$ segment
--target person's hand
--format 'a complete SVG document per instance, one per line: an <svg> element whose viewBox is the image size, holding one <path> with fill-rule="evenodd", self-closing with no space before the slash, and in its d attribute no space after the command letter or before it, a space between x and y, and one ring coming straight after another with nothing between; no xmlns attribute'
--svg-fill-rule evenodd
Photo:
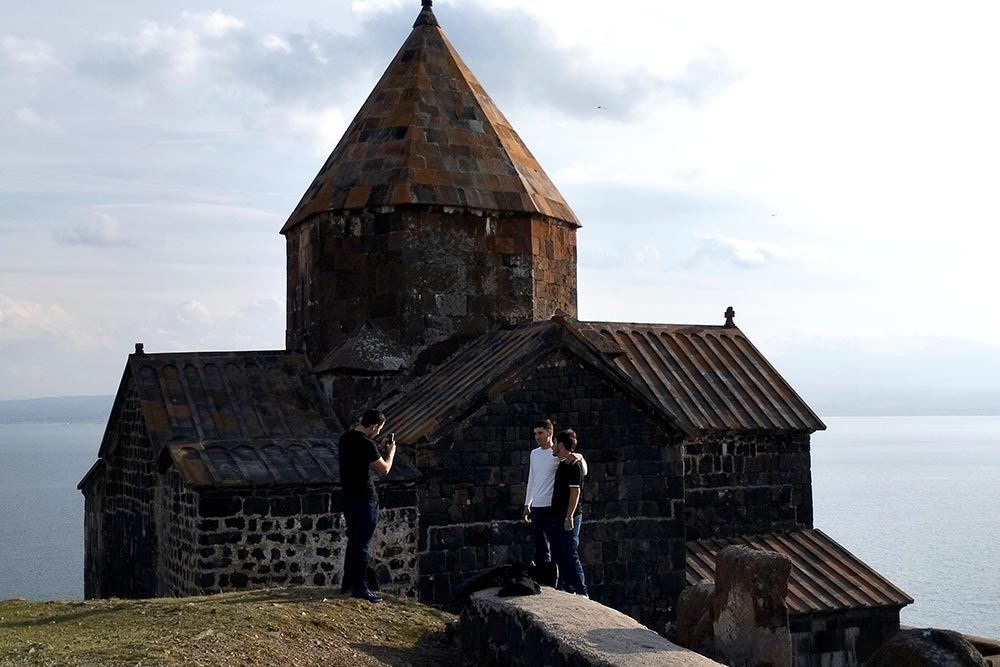
<svg viewBox="0 0 1000 667"><path fill-rule="evenodd" d="M531 523L530 508L526 507L525 506L523 513L522 520L527 523Z"/></svg>
<svg viewBox="0 0 1000 667"><path fill-rule="evenodd" d="M574 527L574 521L572 517L567 517L564 522L564 528L567 532L571 532Z"/></svg>
<svg viewBox="0 0 1000 667"><path fill-rule="evenodd" d="M580 462L583 458L581 454L575 452L571 452L568 457L569 462L574 464Z"/></svg>

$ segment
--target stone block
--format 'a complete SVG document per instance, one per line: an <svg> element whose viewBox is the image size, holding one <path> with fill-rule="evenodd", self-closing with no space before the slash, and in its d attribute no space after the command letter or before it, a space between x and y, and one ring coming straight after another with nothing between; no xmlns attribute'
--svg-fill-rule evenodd
<svg viewBox="0 0 1000 667"><path fill-rule="evenodd" d="M301 514L301 500L299 496L282 496L271 499L271 515L275 517L293 517Z"/></svg>
<svg viewBox="0 0 1000 667"><path fill-rule="evenodd" d="M245 499L243 505L243 511L245 515L253 515L264 516L269 513L269 501L265 498L252 496ZM262 530L267 530L267 529L262 526Z"/></svg>
<svg viewBox="0 0 1000 667"><path fill-rule="evenodd" d="M731 667L750 667L756 665L771 665L775 667L790 667L792 663L791 640L785 599L791 567L790 559L777 553L760 551L740 546L729 546L720 551L716 557L715 590L712 619L716 656Z"/></svg>
<svg viewBox="0 0 1000 667"><path fill-rule="evenodd" d="M198 509L198 513L203 517L223 517L232 516L239 513L242 509L242 501L241 497L233 495L234 496L204 496L200 498Z"/></svg>
<svg viewBox="0 0 1000 667"><path fill-rule="evenodd" d="M959 633L950 630L928 629L909 629L900 631L875 652L868 663L872 667L989 667L989 663L973 645Z"/></svg>

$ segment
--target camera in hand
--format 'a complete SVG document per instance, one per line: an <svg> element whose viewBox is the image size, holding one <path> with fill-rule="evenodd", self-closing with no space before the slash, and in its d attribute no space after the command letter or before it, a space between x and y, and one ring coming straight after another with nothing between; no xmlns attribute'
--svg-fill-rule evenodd
<svg viewBox="0 0 1000 667"><path fill-rule="evenodd" d="M394 432L391 432L387 434L387 442L390 444L395 444L395 437Z"/></svg>

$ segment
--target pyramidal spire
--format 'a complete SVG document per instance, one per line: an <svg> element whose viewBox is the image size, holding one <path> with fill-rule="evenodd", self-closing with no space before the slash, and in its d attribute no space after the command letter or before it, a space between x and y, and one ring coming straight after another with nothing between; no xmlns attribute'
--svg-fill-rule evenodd
<svg viewBox="0 0 1000 667"><path fill-rule="evenodd" d="M422 9L411 32L282 229L282 233L323 212L374 210L403 206L440 207L459 210L538 215L579 227L577 218L548 176L444 35L432 10L432 0L422 0Z"/></svg>
<svg viewBox="0 0 1000 667"><path fill-rule="evenodd" d="M413 26L415 28L423 25L438 26L439 25L432 9L433 0L422 0L422 9Z"/></svg>

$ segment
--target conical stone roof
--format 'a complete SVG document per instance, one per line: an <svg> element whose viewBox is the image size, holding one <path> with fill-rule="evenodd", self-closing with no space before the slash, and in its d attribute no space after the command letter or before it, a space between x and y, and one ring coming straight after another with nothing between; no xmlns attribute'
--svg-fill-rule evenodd
<svg viewBox="0 0 1000 667"><path fill-rule="evenodd" d="M283 228L282 234L316 214L327 211L355 210L414 205L452 207L511 213L538 214L579 226L576 216L496 105L460 58L439 27L427 1L414 28Z"/></svg>

